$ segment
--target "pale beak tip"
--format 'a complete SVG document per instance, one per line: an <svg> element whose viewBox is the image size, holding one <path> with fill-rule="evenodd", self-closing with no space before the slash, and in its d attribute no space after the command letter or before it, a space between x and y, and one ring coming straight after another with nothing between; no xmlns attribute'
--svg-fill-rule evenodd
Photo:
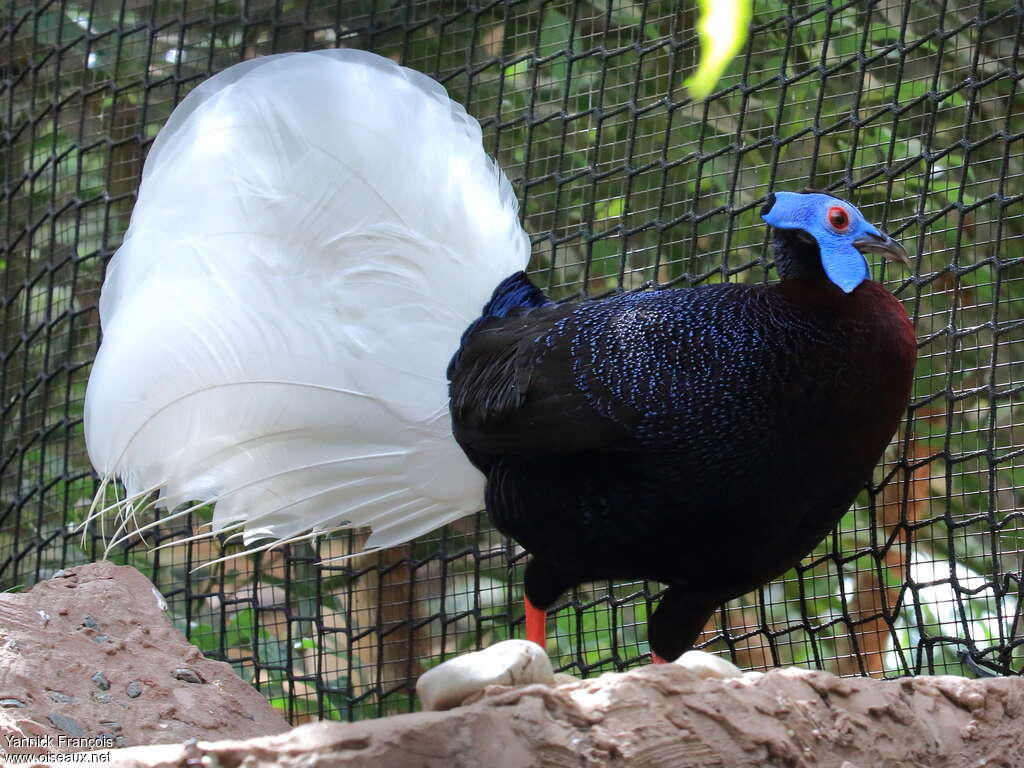
<svg viewBox="0 0 1024 768"><path fill-rule="evenodd" d="M912 264L906 251L901 244L887 235L883 234L878 235L870 234L855 241L854 246L863 253L876 253L882 256L886 261L893 262L899 261L909 269L912 269Z"/></svg>
<svg viewBox="0 0 1024 768"><path fill-rule="evenodd" d="M908 255L902 247L897 244L899 250L894 250L884 255L886 260L892 262L899 262L909 269L913 268L912 264Z"/></svg>

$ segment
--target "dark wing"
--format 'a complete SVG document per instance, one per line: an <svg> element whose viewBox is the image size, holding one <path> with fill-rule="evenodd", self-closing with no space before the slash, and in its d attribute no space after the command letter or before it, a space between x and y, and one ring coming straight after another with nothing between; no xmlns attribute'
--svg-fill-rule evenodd
<svg viewBox="0 0 1024 768"><path fill-rule="evenodd" d="M695 289L627 294L602 301L537 308L519 315L485 320L466 340L451 376L451 407L455 437L478 466L487 455L539 456L580 452L687 449L700 439L695 432L722 435L720 430L741 421L748 428L752 426L743 390L757 389L772 354L748 306L757 294L746 286L721 285Z"/></svg>
<svg viewBox="0 0 1024 768"><path fill-rule="evenodd" d="M568 328L577 305L543 307L517 316L485 320L467 341L451 374L450 401L455 437L475 462L477 454L506 454L537 455L567 453L610 446L629 437L627 429L595 412L584 394L574 386L571 377L573 366L571 345L566 343L549 344L545 341L560 328Z"/></svg>

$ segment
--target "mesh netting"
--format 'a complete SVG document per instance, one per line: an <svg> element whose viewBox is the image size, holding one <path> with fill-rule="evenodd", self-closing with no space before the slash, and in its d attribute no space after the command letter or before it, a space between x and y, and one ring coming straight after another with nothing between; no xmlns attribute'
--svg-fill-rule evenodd
<svg viewBox="0 0 1024 768"><path fill-rule="evenodd" d="M790 3L756 0L752 37L708 102L693 103L681 83L696 65L696 2L627 1L434 3L420 0L315 0L14 2L4 8L0 47L4 239L0 266L0 588L26 587L62 568L103 556L103 529L74 534L97 487L84 448L82 417L85 384L99 340L96 305L104 267L126 229L145 153L174 106L199 82L237 61L275 52L334 47L368 48L434 76L483 124L486 145L514 182L533 243L535 281L559 299L647 287L775 279L758 210L770 189L826 188L850 199L916 256L913 275L875 263L873 270L904 302L916 325L921 354L908 416L865 492L833 533L795 571L719 610L699 644L751 669L794 663L850 674L969 673L959 654L1001 673L1021 670L1024 457L1024 105L1020 53L1024 8L1012 0L970 3L929 0ZM193 570L224 553L217 541L173 545L209 518L201 514L109 553L154 578L181 630L208 655L229 660L293 720L374 716L411 709L415 676L450 655L522 633L522 551L477 515L404 547L328 566L320 561L359 548L361 533L343 535ZM563 670L586 676L648 662L646 621L660 587L639 582L591 584L571 592L551 611L552 659ZM728 540L705 543L727 551Z"/></svg>

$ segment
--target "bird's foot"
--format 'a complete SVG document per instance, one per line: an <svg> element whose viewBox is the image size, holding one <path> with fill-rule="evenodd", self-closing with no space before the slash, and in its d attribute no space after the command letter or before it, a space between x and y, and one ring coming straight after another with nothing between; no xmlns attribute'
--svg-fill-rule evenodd
<svg viewBox="0 0 1024 768"><path fill-rule="evenodd" d="M528 598L524 596L526 627L526 639L540 646L546 650L546 611L535 607Z"/></svg>

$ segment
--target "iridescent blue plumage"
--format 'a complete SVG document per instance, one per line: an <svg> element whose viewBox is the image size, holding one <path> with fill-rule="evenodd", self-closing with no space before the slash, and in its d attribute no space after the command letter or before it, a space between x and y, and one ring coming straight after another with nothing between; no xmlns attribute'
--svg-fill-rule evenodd
<svg viewBox="0 0 1024 768"><path fill-rule="evenodd" d="M766 206L765 219L776 222L774 245L782 282L775 285L721 285L636 293L567 305L541 303L522 273L505 280L489 306L507 306L509 296L530 296L531 305L500 317L486 314L474 324L451 368L451 407L456 440L488 478L487 506L498 528L516 538L533 556L526 573L526 592L533 604L546 607L574 584L601 578L651 578L670 586L649 627L652 649L668 659L689 648L715 606L761 584L793 565L825 535L852 502L895 430L907 399L916 352L913 331L899 303L879 285L858 277L845 249L878 251L901 257L897 245L862 220L854 207L831 196L777 194ZM849 214L848 235L830 239L814 232L813 211L839 223L837 205Z"/></svg>

